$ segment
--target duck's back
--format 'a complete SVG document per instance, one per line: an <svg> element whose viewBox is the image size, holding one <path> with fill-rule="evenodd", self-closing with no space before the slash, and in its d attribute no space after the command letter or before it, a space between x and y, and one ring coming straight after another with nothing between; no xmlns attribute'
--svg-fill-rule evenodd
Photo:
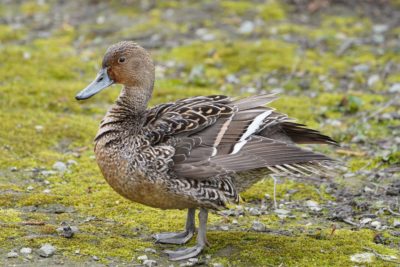
<svg viewBox="0 0 400 267"><path fill-rule="evenodd" d="M277 112L273 109L264 106L276 98L274 95L262 95L236 100L232 100L225 96L216 96L198 97L183 99L173 103L159 105L147 111L145 124L143 128L152 146L166 146L174 148L174 153L170 159L168 175L171 180L181 184L183 188L196 187L200 193L194 198L222 198L221 205L228 200L237 200L237 193L245 189L269 173L273 172L278 173L307 174L318 171L320 161L331 160L326 156L302 149L294 144L301 143L337 144L330 137L323 135L317 131L305 128L304 125L292 122L286 115Z"/></svg>

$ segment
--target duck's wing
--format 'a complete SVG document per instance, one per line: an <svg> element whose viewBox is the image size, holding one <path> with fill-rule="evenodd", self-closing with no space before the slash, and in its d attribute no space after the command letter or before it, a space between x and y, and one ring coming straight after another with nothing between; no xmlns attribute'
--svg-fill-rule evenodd
<svg viewBox="0 0 400 267"><path fill-rule="evenodd" d="M172 138L183 137L188 136L203 130L213 125L217 126L221 121L217 122L218 120L231 117L235 112L236 107L232 105L232 101L229 97L221 95L214 95L210 96L201 96L183 99L177 101L173 103L160 104L147 111L146 118L144 126L153 144L160 144L164 143Z"/></svg>
<svg viewBox="0 0 400 267"><path fill-rule="evenodd" d="M175 103L160 105L149 111L145 125L154 144L168 144L174 147L175 151L173 158L174 165L173 169L178 177L192 178L201 180L209 177L222 176L227 174L261 168L266 168L276 172L303 173L316 172L311 163L319 161L330 160L328 157L296 146L295 143L336 143L332 139L314 130L308 129L299 124L294 123L286 116L264 105L276 99L275 95L260 95L238 100L232 100L224 96L197 97L180 100Z"/></svg>

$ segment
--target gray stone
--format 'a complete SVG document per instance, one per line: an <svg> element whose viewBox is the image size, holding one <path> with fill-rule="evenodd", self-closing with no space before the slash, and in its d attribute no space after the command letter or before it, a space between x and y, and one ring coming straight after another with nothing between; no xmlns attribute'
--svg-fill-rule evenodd
<svg viewBox="0 0 400 267"><path fill-rule="evenodd" d="M152 248L145 248L144 251L146 253L156 253L156 250Z"/></svg>
<svg viewBox="0 0 400 267"><path fill-rule="evenodd" d="M225 77L227 78L225 78L228 83L236 84L240 82L240 81L234 74L230 74Z"/></svg>
<svg viewBox="0 0 400 267"><path fill-rule="evenodd" d="M377 221L372 221L371 224L371 226L375 227L373 228L379 229L381 226L382 225L381 222Z"/></svg>
<svg viewBox="0 0 400 267"><path fill-rule="evenodd" d="M140 261L145 262L143 261L148 260L148 256L146 255L140 255L142 256L138 256L137 259Z"/></svg>
<svg viewBox="0 0 400 267"><path fill-rule="evenodd" d="M92 259L95 261L99 261L100 260L99 257L98 257L94 255L93 254Z"/></svg>
<svg viewBox="0 0 400 267"><path fill-rule="evenodd" d="M78 232L79 230L77 226L73 226L65 225L56 229L57 232L62 236L66 238L71 238L75 235L74 234Z"/></svg>
<svg viewBox="0 0 400 267"><path fill-rule="evenodd" d="M190 262L193 263L198 263L199 262L198 258L191 258L187 260Z"/></svg>
<svg viewBox="0 0 400 267"><path fill-rule="evenodd" d="M266 226L262 223L258 221L253 221L251 229L258 232L262 232L266 230Z"/></svg>
<svg viewBox="0 0 400 267"><path fill-rule="evenodd" d="M249 214L253 216L260 216L261 214L261 212L256 208L250 208L249 210Z"/></svg>
<svg viewBox="0 0 400 267"><path fill-rule="evenodd" d="M360 224L364 225L369 223L373 220L370 218L364 218L360 220Z"/></svg>
<svg viewBox="0 0 400 267"><path fill-rule="evenodd" d="M350 256L350 260L353 262L360 263L370 263L374 260L375 256L374 254L369 252L364 252L366 253L362 253L354 254Z"/></svg>
<svg viewBox="0 0 400 267"><path fill-rule="evenodd" d="M223 267L225 266L221 263L213 263L213 265L211 266L216 267Z"/></svg>
<svg viewBox="0 0 400 267"><path fill-rule="evenodd" d="M393 221L393 227L398 228L400 228L400 220L396 219Z"/></svg>
<svg viewBox="0 0 400 267"><path fill-rule="evenodd" d="M149 267L157 266L158 265L157 261L148 259L146 260L144 260L143 263L144 266Z"/></svg>
<svg viewBox="0 0 400 267"><path fill-rule="evenodd" d="M77 165L78 164L77 161L71 159L69 160L68 160L66 165L68 166Z"/></svg>
<svg viewBox="0 0 400 267"><path fill-rule="evenodd" d="M60 161L58 161L54 163L52 167L55 170L61 172L65 172L67 169L67 165L64 163Z"/></svg>
<svg viewBox="0 0 400 267"><path fill-rule="evenodd" d="M23 254L31 254L32 253L32 249L28 247L24 247L20 249L20 253Z"/></svg>
<svg viewBox="0 0 400 267"><path fill-rule="evenodd" d="M274 210L275 213L281 215L287 215L291 212L289 210L281 209L278 209Z"/></svg>
<svg viewBox="0 0 400 267"><path fill-rule="evenodd" d="M238 31L239 33L244 34L249 34L253 32L255 27L254 23L251 21L244 21L240 26L240 27Z"/></svg>
<svg viewBox="0 0 400 267"><path fill-rule="evenodd" d="M392 93L400 93L400 83L396 83L394 84L389 88L389 92Z"/></svg>
<svg viewBox="0 0 400 267"><path fill-rule="evenodd" d="M306 200L306 204L309 209L313 211L317 211L317 212L322 210L322 209L317 202L312 200L308 200L307 202Z"/></svg>
<svg viewBox="0 0 400 267"><path fill-rule="evenodd" d="M51 257L56 252L56 248L50 244L47 243L43 245L42 246L38 251L38 254L42 257Z"/></svg>
<svg viewBox="0 0 400 267"><path fill-rule="evenodd" d="M12 172L14 172L18 171L18 168L14 166L10 168L11 173Z"/></svg>
<svg viewBox="0 0 400 267"><path fill-rule="evenodd" d="M39 172L44 176L50 176L55 174L58 172L51 170L46 170Z"/></svg>
<svg viewBox="0 0 400 267"><path fill-rule="evenodd" d="M367 83L369 87L371 87L379 81L380 79L379 75L375 74L373 75L371 75L368 79Z"/></svg>
<svg viewBox="0 0 400 267"><path fill-rule="evenodd" d="M14 251L10 251L12 252L7 253L7 258L17 258L18 257L18 253Z"/></svg>
<svg viewBox="0 0 400 267"><path fill-rule="evenodd" d="M382 33L386 32L389 28L389 26L385 24L376 24L378 25L374 25L372 28L373 32L378 33Z"/></svg>
<svg viewBox="0 0 400 267"><path fill-rule="evenodd" d="M359 72L368 72L370 70L370 66L365 64L360 64L353 67L353 69L354 71Z"/></svg>

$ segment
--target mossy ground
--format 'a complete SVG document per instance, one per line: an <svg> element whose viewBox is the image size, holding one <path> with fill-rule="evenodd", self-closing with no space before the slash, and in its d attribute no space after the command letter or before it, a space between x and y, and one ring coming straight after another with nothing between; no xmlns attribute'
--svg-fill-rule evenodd
<svg viewBox="0 0 400 267"><path fill-rule="evenodd" d="M351 266L350 255L371 249L380 254L400 257L400 238L390 234L393 230L353 229L349 225L328 220L328 207L318 214L304 211L303 202L310 199L328 206L333 201L341 205L340 199L326 188L331 184L359 192L368 183L387 183L400 177L395 174L382 181L370 176L399 164L399 142L393 138L399 134L399 120L382 114L398 114L399 103L386 104L397 96L388 89L400 80L398 73L400 60L399 25L391 27L383 33L374 33L373 26L385 22L343 8L340 13L324 10L300 23L294 7L283 2L270 0L265 2L209 1L202 3L191 1L169 1L153 5L144 1L139 4L112 2L108 4L91 2L79 7L73 1L62 4L52 1L26 1L22 4L1 4L0 13L6 23L0 27L0 263L7 265L17 263L37 263L39 257L6 259L5 255L10 250L28 246L37 249L44 243L52 243L58 250L53 263L95 264L91 256L97 256L101 264L134 264L146 248L156 248L157 254L146 254L164 264L168 263L161 251L166 247L152 243L151 234L162 231L176 231L183 227L185 211L161 211L130 202L117 195L104 181L93 158L92 141L103 114L118 94L118 85L83 103L75 102L74 95L94 77L105 48L113 42L123 39L134 39L151 50L158 65L156 89L151 105L188 96L220 93L238 96L267 91L281 91L281 98L271 105L310 126L322 130L343 144L341 153L335 154L335 149L324 147L315 148L346 163L351 178L345 179L339 174L331 181L313 183L280 178L277 188L277 199L282 208L298 205L292 212L297 218L281 219L274 214L239 217L239 225L227 232L218 230L218 225L229 224L232 219L216 214L211 214L209 239L212 246L204 252L212 256L208 263L220 262L228 266ZM273 195L273 181L267 177L243 194L245 206L259 205L265 194ZM62 222L78 226L80 231L71 239L62 238L55 232ZM262 221L273 232L257 233L249 231L253 220ZM73 161L66 172L48 172L56 161L69 162ZM245 20L255 21L251 32L241 33L237 30ZM395 263L376 258L370 266L395 266ZM378 212L378 217L390 224L394 220L390 215ZM395 198L381 198L381 205L391 205L397 202ZM387 240L378 245L373 237L382 232ZM54 18L61 11L72 16L61 21ZM372 199L361 195L355 201L366 201ZM379 79L372 83L370 77L379 73ZM368 177L356 171L371 170ZM23 23L15 23L16 14L22 18ZM289 235L278 234L276 230L287 230ZM389 145L383 149L381 144L388 139ZM344 42L349 40L355 42L345 47ZM272 200L265 202L272 211ZM331 235L333 223L338 229ZM227 78L234 74L235 82Z"/></svg>

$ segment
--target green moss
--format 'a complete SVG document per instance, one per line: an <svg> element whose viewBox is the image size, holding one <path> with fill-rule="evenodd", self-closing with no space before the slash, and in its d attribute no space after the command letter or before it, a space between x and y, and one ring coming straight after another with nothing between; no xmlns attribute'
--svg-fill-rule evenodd
<svg viewBox="0 0 400 267"><path fill-rule="evenodd" d="M354 264L349 260L352 254L365 252L365 248L371 248L381 254L398 255L394 250L373 243L373 232L369 230L354 231L346 230L337 230L334 235L330 236L330 229L325 229L322 234L328 236L322 239L309 236L304 234L290 237L284 236L266 234L246 233L239 232L233 233L216 233L209 238L213 245L210 253L217 253L213 261L216 262L226 261L225 255L220 255L224 258L218 258L218 251L228 251L229 259L229 263L235 266L276 266L282 264L289 266L351 266ZM366 266L395 266L394 264L377 259L372 264Z"/></svg>
<svg viewBox="0 0 400 267"><path fill-rule="evenodd" d="M37 1L25 1L20 7L20 12L24 14L25 15L31 16L37 13L45 13L49 11L50 10L50 6L49 5L44 3L42 4L38 4Z"/></svg>
<svg viewBox="0 0 400 267"><path fill-rule="evenodd" d="M0 209L0 222L7 223L11 223L20 222L21 220L21 214L19 211L12 209Z"/></svg>
<svg viewBox="0 0 400 267"><path fill-rule="evenodd" d="M260 11L260 16L266 21L277 20L281 20L285 18L286 16L285 8L284 7L280 1L270 0L271 1L267 1L267 3L261 6Z"/></svg>
<svg viewBox="0 0 400 267"><path fill-rule="evenodd" d="M22 39L25 35L25 31L21 29L15 29L10 26L6 25L0 25L0 42L5 42L9 41L18 40Z"/></svg>
<svg viewBox="0 0 400 267"><path fill-rule="evenodd" d="M320 193L324 190L317 191L316 187L312 185L308 185L297 181L286 181L282 177L282 181L277 183L276 188L276 192L277 200L283 199L288 197L287 192L294 189L296 192L290 195L290 200L306 200L310 199L318 201L326 200L326 198L331 199L331 197L326 194ZM242 194L245 200L260 199L264 198L264 195L267 194L273 197L273 192L274 182L272 178L269 178L259 182Z"/></svg>
<svg viewBox="0 0 400 267"><path fill-rule="evenodd" d="M241 1L221 1L220 4L221 8L223 8L224 12L225 13L237 15L243 15L249 12L254 7L253 3L249 2Z"/></svg>

